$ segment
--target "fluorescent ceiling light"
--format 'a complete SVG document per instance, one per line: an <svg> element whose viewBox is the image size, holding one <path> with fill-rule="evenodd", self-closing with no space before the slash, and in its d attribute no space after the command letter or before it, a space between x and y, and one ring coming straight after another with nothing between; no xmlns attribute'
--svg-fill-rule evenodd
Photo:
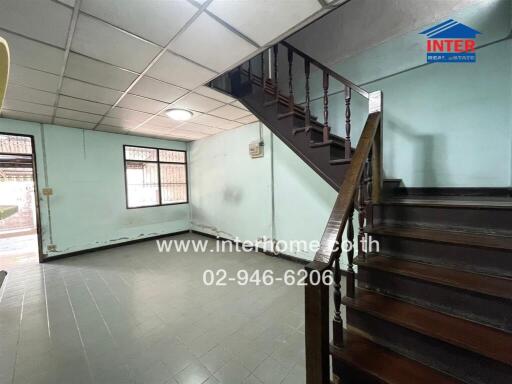
<svg viewBox="0 0 512 384"><path fill-rule="evenodd" d="M193 113L187 110L183 109L170 109L165 112L168 117L174 120L179 121L185 121L190 119L193 115Z"/></svg>

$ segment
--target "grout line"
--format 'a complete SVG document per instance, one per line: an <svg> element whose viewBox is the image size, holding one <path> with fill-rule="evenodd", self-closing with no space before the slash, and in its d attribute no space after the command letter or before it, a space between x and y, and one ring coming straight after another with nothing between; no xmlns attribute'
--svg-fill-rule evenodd
<svg viewBox="0 0 512 384"><path fill-rule="evenodd" d="M73 38L75 33L79 12L80 5L82 0L75 0L75 5L73 9L73 12L69 27L65 50L64 54L64 58L60 74L59 79L57 90L57 96L55 100L52 121L52 125L54 122L57 109L60 97L60 94L62 87L64 75L69 57L70 50Z"/></svg>
<svg viewBox="0 0 512 384"><path fill-rule="evenodd" d="M222 25L236 35L252 45L257 48L261 48L261 46L253 40L246 35L241 32L207 9L205 9L204 13L206 14Z"/></svg>
<svg viewBox="0 0 512 384"><path fill-rule="evenodd" d="M43 281L45 300L45 307L46 311L47 323L48 335L51 340L51 332L50 321L48 303L47 289L46 280L46 272L44 263L42 266L43 276Z"/></svg>
<svg viewBox="0 0 512 384"><path fill-rule="evenodd" d="M202 13L206 7L214 0L207 0L196 12L183 26L170 40L166 46L154 57L148 65L131 84L123 93L110 109L96 125L94 129L95 131L100 125L103 120L119 103L151 68L168 50L172 42L186 30ZM136 130L139 126L135 127ZM162 112L160 111L158 114Z"/></svg>
<svg viewBox="0 0 512 384"><path fill-rule="evenodd" d="M20 342L22 329L22 324L24 307L26 291L26 284L24 280L23 294L20 312L20 316L18 332L17 345L18 347ZM19 348L16 348L15 358L14 363L12 377L12 383L16 382L15 381L16 371L16 364L18 357L19 352Z"/></svg>
<svg viewBox="0 0 512 384"><path fill-rule="evenodd" d="M78 322L75 310L73 305L71 299L65 278L61 276L64 286L68 300L73 316L75 324L82 347L88 370L89 375L92 381L94 381L94 376L92 372L91 366L87 351L86 350L85 345L81 331ZM81 0L76 0L79 1Z"/></svg>

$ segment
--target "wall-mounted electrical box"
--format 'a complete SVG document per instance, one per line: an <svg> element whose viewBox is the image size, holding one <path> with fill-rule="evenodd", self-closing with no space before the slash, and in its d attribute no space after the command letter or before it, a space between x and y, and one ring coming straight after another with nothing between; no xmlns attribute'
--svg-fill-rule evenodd
<svg viewBox="0 0 512 384"><path fill-rule="evenodd" d="M264 143L261 141L254 141L249 144L249 153L252 159L253 158L260 158L264 156Z"/></svg>

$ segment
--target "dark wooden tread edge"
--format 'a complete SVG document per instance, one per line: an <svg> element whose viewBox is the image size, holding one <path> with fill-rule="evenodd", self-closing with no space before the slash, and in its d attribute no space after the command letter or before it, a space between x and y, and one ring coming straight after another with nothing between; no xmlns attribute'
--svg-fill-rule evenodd
<svg viewBox="0 0 512 384"><path fill-rule="evenodd" d="M331 345L330 350L333 360L338 360L356 370L363 372L367 375L377 379L380 382L390 384L461 384L461 382L457 380L422 364L402 356L383 347L378 345L367 339L351 331L346 331L344 339L345 346L341 348Z"/></svg>
<svg viewBox="0 0 512 384"><path fill-rule="evenodd" d="M346 306L421 334L473 352L508 365L512 366L512 334L471 321L452 316L412 304L374 292L362 289L357 289L355 298L344 297L341 302Z"/></svg>

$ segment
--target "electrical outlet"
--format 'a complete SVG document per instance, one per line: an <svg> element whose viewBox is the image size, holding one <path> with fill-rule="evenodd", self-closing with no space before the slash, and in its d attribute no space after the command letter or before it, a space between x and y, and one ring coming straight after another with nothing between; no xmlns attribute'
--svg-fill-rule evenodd
<svg viewBox="0 0 512 384"><path fill-rule="evenodd" d="M53 194L53 189L51 188L43 188L42 191L43 195L46 196L52 196Z"/></svg>
<svg viewBox="0 0 512 384"><path fill-rule="evenodd" d="M54 252L57 251L57 246L54 244L50 244L47 246L47 250L50 252Z"/></svg>

